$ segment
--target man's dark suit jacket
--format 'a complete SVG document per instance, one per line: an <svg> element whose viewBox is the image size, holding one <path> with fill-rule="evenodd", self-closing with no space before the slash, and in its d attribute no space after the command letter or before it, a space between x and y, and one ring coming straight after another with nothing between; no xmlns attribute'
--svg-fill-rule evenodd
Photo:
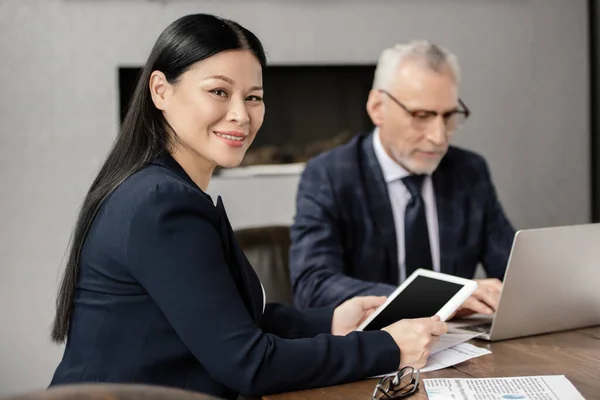
<svg viewBox="0 0 600 400"><path fill-rule="evenodd" d="M74 310L64 356L55 373L51 385L79 382L126 382L178 387L226 398L235 398L238 393L250 396L331 385L393 371L399 366L400 357L398 347L387 332L356 332L343 337L320 334L331 331L332 309L316 309L306 313L283 305L264 304L260 282L236 242L220 198L215 206L208 195L201 191L171 156L165 155L128 179L104 202L90 229L82 252Z"/></svg>
<svg viewBox="0 0 600 400"><path fill-rule="evenodd" d="M295 304L301 308L337 305L347 299L359 295L389 295L399 284L398 252L395 225L386 182L374 151L372 133L358 135L346 144L318 156L308 162L300 180L297 196L295 221L291 229L290 265ZM438 216L441 272L472 279L477 265L481 261L488 276L503 279L515 232L503 211L496 194L487 165L482 157L471 152L451 146L432 177Z"/></svg>

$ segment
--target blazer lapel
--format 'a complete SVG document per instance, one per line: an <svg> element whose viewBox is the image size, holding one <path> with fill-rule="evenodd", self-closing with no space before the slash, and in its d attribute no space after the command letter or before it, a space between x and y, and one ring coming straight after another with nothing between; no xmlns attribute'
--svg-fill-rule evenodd
<svg viewBox="0 0 600 400"><path fill-rule="evenodd" d="M360 148L362 155L358 161L365 164L359 168L362 174L362 180L365 190L365 194L372 219L381 237L383 245L391 264L388 273L392 282L399 282L397 237L395 230L395 224L389 197L388 189L380 166L374 151L373 142L373 134L369 134L363 138Z"/></svg>
<svg viewBox="0 0 600 400"><path fill-rule="evenodd" d="M443 159L438 168L432 175L432 180L436 202L438 220L440 253L440 264L441 272L447 273L452 275L456 274L455 251L459 237L457 229L460 223L460 216L456 206L457 198L452 199L453 186L453 182L450 171L445 171Z"/></svg>
<svg viewBox="0 0 600 400"><path fill-rule="evenodd" d="M245 303L254 320L258 323L262 317L263 303L262 287L259 279L240 248L237 244L234 233L225 210L222 198L218 196L216 204L216 208L220 216L220 235L224 243L224 251L226 259L233 277ZM199 188L180 165L174 160L170 154L164 153L155 159L152 163L170 169L198 190L213 203L211 197Z"/></svg>
<svg viewBox="0 0 600 400"><path fill-rule="evenodd" d="M256 322L260 321L262 317L263 305L263 295L260 281L254 270L248 261L243 252L236 242L234 232L228 219L224 205L221 196L218 196L216 206L219 212L225 225L224 230L223 237L229 238L230 243L230 252L235 258L235 260L230 260L230 269L233 263L238 266L238 271L243 283L242 294L246 299L248 308Z"/></svg>

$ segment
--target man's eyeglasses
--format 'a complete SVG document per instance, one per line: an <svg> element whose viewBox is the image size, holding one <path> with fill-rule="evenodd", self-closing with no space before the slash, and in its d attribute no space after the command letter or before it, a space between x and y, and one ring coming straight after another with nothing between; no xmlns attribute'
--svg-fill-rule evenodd
<svg viewBox="0 0 600 400"><path fill-rule="evenodd" d="M419 370L414 370L414 368L408 366L401 369L395 374L392 376L385 376L378 382L373 392L371 400L383 400L402 399L412 395L418 390L419 384Z"/></svg>
<svg viewBox="0 0 600 400"><path fill-rule="evenodd" d="M431 127L433 122L440 113L432 110L414 110L409 108L392 95L387 90L380 89L379 91L387 96L404 110L412 117L413 125L416 129L425 130ZM448 132L451 133L459 129L470 115L470 111L464 102L460 98L458 99L461 109L451 110L441 114Z"/></svg>

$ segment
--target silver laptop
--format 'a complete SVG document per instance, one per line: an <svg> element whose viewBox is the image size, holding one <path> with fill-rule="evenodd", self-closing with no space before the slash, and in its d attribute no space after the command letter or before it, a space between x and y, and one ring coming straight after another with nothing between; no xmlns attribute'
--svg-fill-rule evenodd
<svg viewBox="0 0 600 400"><path fill-rule="evenodd" d="M518 231L514 240L505 275L503 289L496 314L485 322L479 319L478 323L456 324L460 328L483 333L479 338L495 341L513 338L592 326L600 325L600 223L592 224L535 229Z"/></svg>

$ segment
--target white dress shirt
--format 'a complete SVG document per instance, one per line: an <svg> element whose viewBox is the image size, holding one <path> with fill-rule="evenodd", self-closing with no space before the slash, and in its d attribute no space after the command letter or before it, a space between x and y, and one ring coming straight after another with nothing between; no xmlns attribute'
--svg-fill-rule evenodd
<svg viewBox="0 0 600 400"><path fill-rule="evenodd" d="M264 287L262 283L263 282L260 282L262 290L263 300L263 315L265 310L266 304L266 295Z"/></svg>
<svg viewBox="0 0 600 400"><path fill-rule="evenodd" d="M391 158L384 149L379 136L379 130L376 129L373 136L374 151L382 171L387 185L396 231L398 255L400 284L406 279L405 253L405 242L404 221L405 209L411 196L408 190L401 179L411 174ZM433 266L434 271L440 272L439 230L435 197L431 176L427 175L423 183L421 194L424 201Z"/></svg>

